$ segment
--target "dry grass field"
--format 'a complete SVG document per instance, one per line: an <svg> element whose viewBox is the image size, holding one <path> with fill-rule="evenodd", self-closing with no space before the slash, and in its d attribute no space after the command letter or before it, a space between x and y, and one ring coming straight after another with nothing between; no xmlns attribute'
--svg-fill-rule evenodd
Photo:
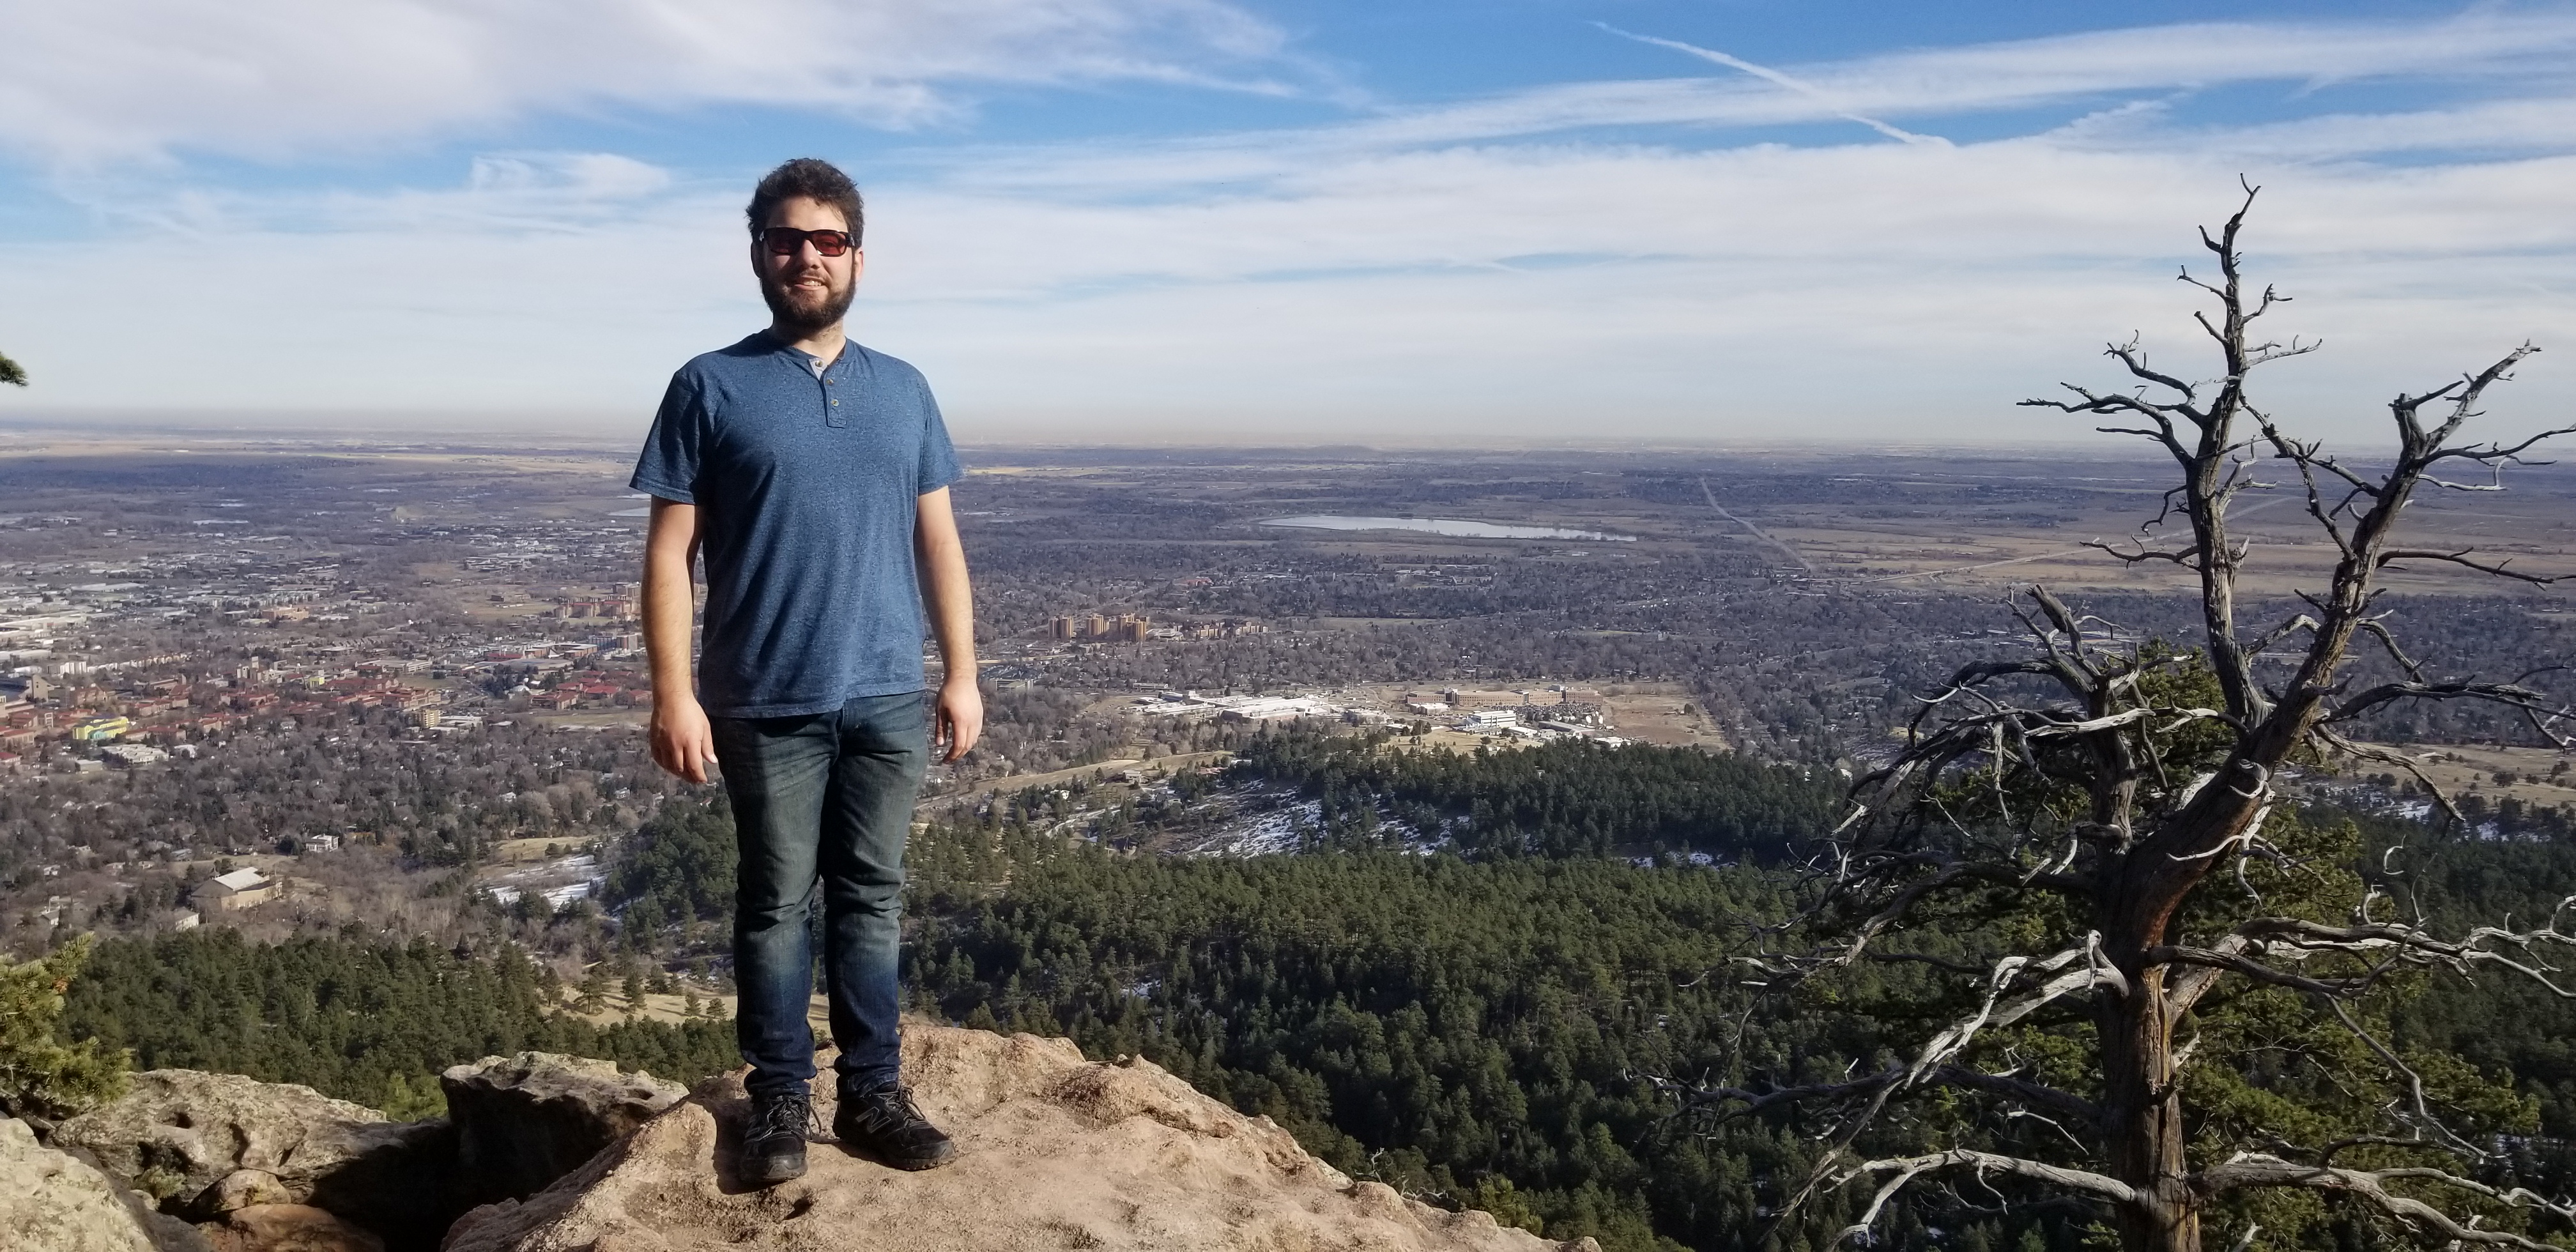
<svg viewBox="0 0 2576 1252"><path fill-rule="evenodd" d="M2172 524L2142 533L2141 526L2155 515L2163 482L2140 465L2117 475L2101 464L2069 464L2031 492L2046 498L1993 505L1962 501L1940 509L1835 507L1791 502L1734 509L1811 562L1821 580L1857 586L1987 588L2023 583L2134 589L2184 588L2190 575L2168 562L2125 563L2085 544L2096 540L2130 552L2176 532ZM2536 470L2507 477L2504 492L2424 491L2409 510L2407 545L2450 552L2474 548L2487 559L2506 559L2514 569L2545 577L2576 575L2576 481L2564 473ZM2240 586L2251 595L2282 595L2321 584L2335 553L2294 486L2242 497L2232 515L2234 533L2254 544ZM2391 568L2384 584L2394 591L2481 595L2523 587L2436 561ZM1973 496L1996 467L1978 466L1953 474L1889 481L1890 488L1955 489Z"/></svg>
<svg viewBox="0 0 2576 1252"><path fill-rule="evenodd" d="M2492 802L2510 798L2540 809L2576 805L2576 767L2565 752L2537 747L2456 744L2437 747L2418 745L2403 749L2435 783L2454 796L2474 792ZM2356 770L2368 773L2389 772L2389 767L2364 762Z"/></svg>
<svg viewBox="0 0 2576 1252"><path fill-rule="evenodd" d="M1632 740L1666 746L1696 746L1719 751L1729 746L1706 714L1680 684L1656 683L1604 687L1601 691L1611 724L1611 733Z"/></svg>

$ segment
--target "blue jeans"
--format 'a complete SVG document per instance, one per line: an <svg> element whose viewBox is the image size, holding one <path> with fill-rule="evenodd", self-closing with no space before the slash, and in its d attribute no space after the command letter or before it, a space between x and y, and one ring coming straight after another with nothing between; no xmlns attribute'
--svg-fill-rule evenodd
<svg viewBox="0 0 2576 1252"><path fill-rule="evenodd" d="M824 908L826 990L841 1090L858 1091L896 1080L899 1064L899 960L903 855L918 790L930 755L928 713L920 691L853 699L837 711L785 718L711 719L715 748L735 818L740 857L734 931L738 1046L751 1071L744 1085L754 1097L806 1091L816 1072L807 1014L814 970L809 916L819 882Z"/></svg>

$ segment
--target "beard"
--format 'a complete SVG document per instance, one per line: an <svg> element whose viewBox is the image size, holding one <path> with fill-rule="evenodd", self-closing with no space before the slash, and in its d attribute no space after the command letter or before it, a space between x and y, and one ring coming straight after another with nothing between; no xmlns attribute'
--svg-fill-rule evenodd
<svg viewBox="0 0 2576 1252"><path fill-rule="evenodd" d="M800 338L823 331L841 321L854 298L855 282L826 290L818 296L810 293L810 289L791 286L764 275L760 285L764 301L773 315L774 327Z"/></svg>

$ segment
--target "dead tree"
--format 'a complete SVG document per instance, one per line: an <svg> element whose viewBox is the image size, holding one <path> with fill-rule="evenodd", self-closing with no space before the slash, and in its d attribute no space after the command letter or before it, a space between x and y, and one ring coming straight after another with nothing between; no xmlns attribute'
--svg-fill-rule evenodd
<svg viewBox="0 0 2576 1252"><path fill-rule="evenodd" d="M1749 958L1772 993L1880 960L1907 961L1950 983L1960 1016L1878 1072L1819 1081L1682 1086L1690 1110L1721 1118L1790 1107L1834 1109L1819 1163L1790 1208L1838 1186L1868 1184L1861 1215L1839 1237L1864 1236L1893 1198L1918 1181L1984 1196L1995 1186L2083 1201L2114 1221L2129 1252L2198 1252L2205 1210L2260 1189L2303 1189L2342 1197L2377 1222L2437 1243L2549 1247L2527 1231L2576 1220L2576 1207L2493 1181L2493 1141L2454 1131L2432 1084L2371 1025L2365 998L2418 972L2507 973L2571 995L2550 962L2576 941L2558 918L2444 934L2375 891L2351 894L2335 917L2283 904L2277 884L2350 872L2268 836L2299 822L2282 791L2284 768L2339 755L2416 769L2411 758L2357 740L2356 720L2395 701L2473 699L2520 710L2536 733L2563 747L2566 710L2523 682L2435 676L2406 652L2374 606L2383 571L2402 563L2446 563L2531 584L2550 581L2467 551L2406 545L2397 532L2419 490L2500 491L2499 473L2560 428L2516 442L2471 442L2464 433L2488 391L2534 350L2527 344L2473 375L2390 402L2396 450L2367 469L2288 433L2247 391L2251 371L2318 345L2264 340L2251 329L2285 298L2245 289L2236 240L2256 190L2252 186L2218 236L2200 233L2219 277L2181 277L2216 302L2195 317L2223 360L2214 382L2156 369L2135 340L2108 348L2134 387L2024 403L2107 420L2101 432L2143 437L2170 456L2181 477L2147 535L2178 518L2169 547L2097 545L2124 562L2169 563L2197 577L2200 637L2169 648L2129 641L2038 587L2027 589L2025 655L1968 665L1925 699L1902 756L1855 787L1856 808L1813 873L1816 903L1792 952ZM2193 1160L2192 1065L2209 1014L2246 988L2286 998L2336 1035L2390 1096L2375 1129L2304 1144L2280 1132L2222 1159ZM2229 528L2230 506L2255 490L2298 491L2336 557L2321 589L2301 593L2308 610L2259 629L2240 624L2237 583L2253 545ZM2044 1130L1933 1150L1871 1155L1896 1113L1933 1094ZM2029 947L1943 956L1915 943L1935 918L2001 909L2049 919ZM1998 1040L2051 1016L2083 1043L2081 1063L2042 1065ZM2384 650L2395 677L2357 687L2348 672L2362 647Z"/></svg>

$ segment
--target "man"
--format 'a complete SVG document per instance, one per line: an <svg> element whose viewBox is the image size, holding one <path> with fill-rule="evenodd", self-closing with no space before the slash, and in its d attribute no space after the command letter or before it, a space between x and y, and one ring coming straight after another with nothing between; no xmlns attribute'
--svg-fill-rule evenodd
<svg viewBox="0 0 2576 1252"><path fill-rule="evenodd" d="M692 360L673 377L631 482L653 498L644 580L645 629L655 693L650 746L660 766L696 784L719 764L736 821L741 853L734 936L738 1039L754 1111L742 1145L741 1176L761 1186L803 1174L812 1077L810 903L821 884L830 1026L838 1048L836 1134L843 1144L898 1168L929 1169L954 1158L954 1145L920 1113L899 1081L898 962L903 851L919 783L934 745L954 762L981 734L969 582L947 490L961 473L928 386L912 366L846 340L841 326L862 269L863 202L848 178L827 162L790 160L760 181L748 208L751 263L774 320L766 331ZM692 562L703 552L707 590L697 683L691 677ZM945 662L945 678L927 710L921 648L924 603Z"/></svg>

